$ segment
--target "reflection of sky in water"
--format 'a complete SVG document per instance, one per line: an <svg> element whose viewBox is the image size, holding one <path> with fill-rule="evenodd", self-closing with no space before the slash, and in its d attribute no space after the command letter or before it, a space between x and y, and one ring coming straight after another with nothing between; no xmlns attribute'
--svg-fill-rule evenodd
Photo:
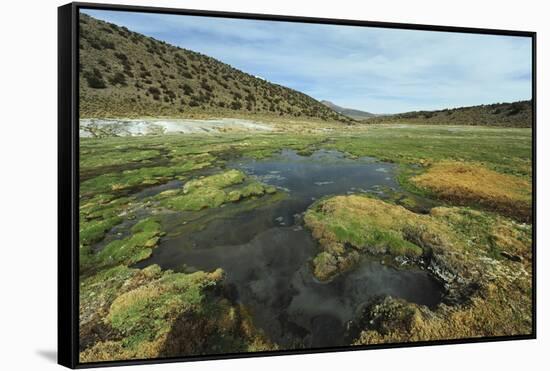
<svg viewBox="0 0 550 371"><path fill-rule="evenodd" d="M256 161L238 161L228 164L228 168L235 167L240 168L264 182L286 189L307 201L331 194L343 194L351 190L365 190L374 186L385 186L396 189L397 183L388 174L394 174L394 164L382 164L371 158L362 158L354 160L347 158L340 152L320 150L309 156L299 156L294 151L283 150L281 154L268 159Z"/></svg>
<svg viewBox="0 0 550 371"><path fill-rule="evenodd" d="M165 268L195 270L211 270L221 267L226 271L226 282L235 299L245 304L251 311L256 325L265 330L269 337L284 348L346 345L346 325L370 299L378 295L390 295L427 305L436 305L440 298L440 287L426 272L419 270L396 270L366 259L360 266L328 283L319 283L311 275L309 262L317 252L317 245L307 230L301 227L301 215L314 200L327 195L369 191L378 192L385 187L399 187L394 179L394 165L377 162L370 158L350 159L335 151L318 151L308 157L298 155L292 151L285 150L281 154L265 160L241 160L227 164L227 168L239 168L267 183L290 190L289 198L270 206L261 207L224 217L218 208L207 211L220 215L198 231L164 238L152 257L138 265L143 266L155 263ZM229 210L237 205L225 205L224 211Z"/></svg>

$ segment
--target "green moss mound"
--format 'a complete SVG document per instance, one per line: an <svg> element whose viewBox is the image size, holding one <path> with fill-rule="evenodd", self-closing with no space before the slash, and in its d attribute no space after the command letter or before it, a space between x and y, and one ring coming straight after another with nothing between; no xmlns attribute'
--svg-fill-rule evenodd
<svg viewBox="0 0 550 371"><path fill-rule="evenodd" d="M321 280L327 280L352 268L364 255L395 258L422 256L424 260L411 262L426 269L444 284L446 291L442 305L432 309L395 298L385 297L370 304L355 325L360 329L354 344L372 344L479 337L484 336L529 334L531 330L531 227L500 215L459 207L434 207L428 215L417 214L402 207L364 196L351 195L328 198L313 205L306 214L305 222L319 241L321 250L313 261L314 274Z"/></svg>
<svg viewBox="0 0 550 371"><path fill-rule="evenodd" d="M277 192L275 187L248 179L244 173L239 170L232 169L221 173L188 181L181 190L172 190L161 193L157 197L162 205L171 209L183 211L196 211L207 208L215 208L220 206L225 203L236 202L246 198L259 197L268 194L273 194Z"/></svg>

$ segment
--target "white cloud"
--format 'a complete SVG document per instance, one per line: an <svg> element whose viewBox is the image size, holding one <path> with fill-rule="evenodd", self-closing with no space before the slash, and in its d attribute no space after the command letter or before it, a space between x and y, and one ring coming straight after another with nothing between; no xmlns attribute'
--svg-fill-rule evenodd
<svg viewBox="0 0 550 371"><path fill-rule="evenodd" d="M268 80L302 91L318 99L329 99L340 105L376 112L398 112L420 109L432 109L525 99L531 99L531 48L530 39L518 37L405 30L233 19L121 12L89 11L92 15L186 48L204 53L254 75L262 76Z"/></svg>

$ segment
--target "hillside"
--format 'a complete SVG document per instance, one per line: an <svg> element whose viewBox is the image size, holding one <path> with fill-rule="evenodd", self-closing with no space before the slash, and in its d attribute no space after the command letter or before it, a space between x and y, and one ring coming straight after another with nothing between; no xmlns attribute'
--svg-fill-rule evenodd
<svg viewBox="0 0 550 371"><path fill-rule="evenodd" d="M80 112L81 118L165 116L179 117L218 116L233 117L247 115L262 115L350 122L350 119L335 112L314 99L302 93L255 77L205 55L171 45L81 13L80 20Z"/></svg>
<svg viewBox="0 0 550 371"><path fill-rule="evenodd" d="M431 111L418 111L378 117L370 119L367 123L390 123L394 122L403 123L426 124L457 125L503 126L508 127L531 127L532 123L532 105L530 100L510 103L500 103Z"/></svg>
<svg viewBox="0 0 550 371"><path fill-rule="evenodd" d="M335 104L329 101L323 100L322 99L321 103L333 110L343 115L351 118L357 120L362 120L371 118L377 116L374 114L369 112L353 109L342 107Z"/></svg>

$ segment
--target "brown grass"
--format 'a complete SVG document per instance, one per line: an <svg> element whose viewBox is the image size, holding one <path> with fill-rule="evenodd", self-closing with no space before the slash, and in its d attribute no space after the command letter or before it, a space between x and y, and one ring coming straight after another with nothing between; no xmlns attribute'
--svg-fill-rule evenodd
<svg viewBox="0 0 550 371"><path fill-rule="evenodd" d="M462 339L493 336L527 335L531 333L531 324L530 286L525 285L525 280L521 278L511 282L499 280L498 285L488 284L479 295L474 296L469 305L455 307L451 306L440 305L435 311L399 299L387 298L371 311L369 319L376 324L376 328L368 328L362 331L354 343L358 345L409 342L432 340Z"/></svg>
<svg viewBox="0 0 550 371"><path fill-rule="evenodd" d="M427 172L411 179L416 186L433 192L440 198L456 204L478 206L501 213L528 222L532 220L531 199L531 183L527 180L517 177L496 172L476 163L448 162L442 162L431 166Z"/></svg>
<svg viewBox="0 0 550 371"><path fill-rule="evenodd" d="M355 340L356 344L402 342L526 334L530 334L532 321L531 314L531 230L529 226L496 214L460 207L436 207L427 215L414 213L402 207L364 196L353 195L349 196L337 196L321 201L309 209L305 217L306 224L320 244L322 250L313 263L315 272L328 273L330 277L348 269L342 264L347 256L338 250L344 240L357 247L366 245L358 250L363 254L379 254L387 244L406 247L405 241L423 247L428 253L428 270L446 282L447 291L442 304L432 309L398 299L387 297L371 305L364 313L359 327L361 331ZM519 259L512 259L502 256L504 252ZM371 238L371 232L376 230L377 239Z"/></svg>

